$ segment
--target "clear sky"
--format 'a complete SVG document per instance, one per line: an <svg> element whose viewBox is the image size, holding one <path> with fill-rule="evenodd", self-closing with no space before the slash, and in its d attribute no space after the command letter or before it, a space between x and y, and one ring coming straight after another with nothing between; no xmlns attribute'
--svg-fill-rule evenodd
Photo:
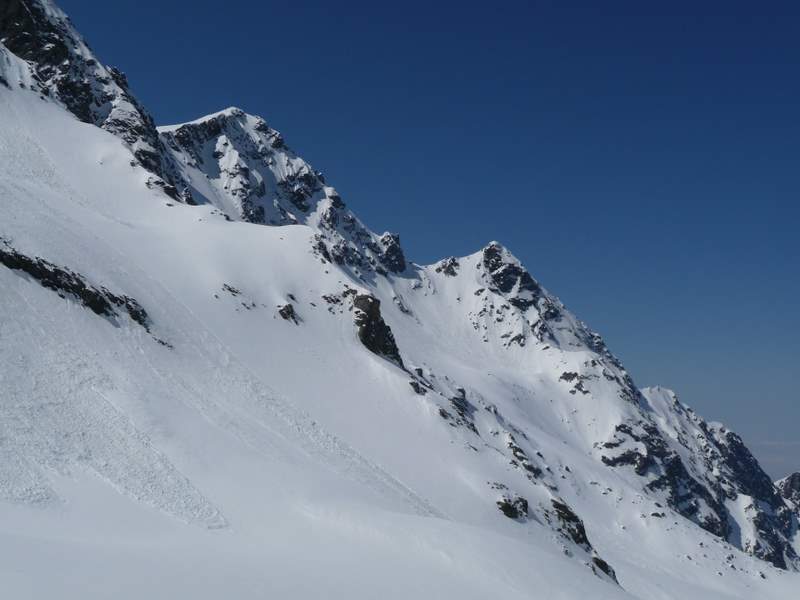
<svg viewBox="0 0 800 600"><path fill-rule="evenodd" d="M354 211L373 229L399 231L409 258L421 263L474 252L494 238L508 246L543 284L607 340L640 385L665 384L708 419L722 421L742 435L774 477L800 468L800 81L800 3L719 1L670 3L570 1L534 2L323 2L232 0L57 0L103 59L127 72L133 89L161 124L181 122L233 105L263 116L334 185Z"/></svg>

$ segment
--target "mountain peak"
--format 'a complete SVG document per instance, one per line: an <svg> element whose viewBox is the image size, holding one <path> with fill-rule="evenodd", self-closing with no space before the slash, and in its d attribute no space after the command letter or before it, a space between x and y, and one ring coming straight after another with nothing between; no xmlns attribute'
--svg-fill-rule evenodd
<svg viewBox="0 0 800 600"><path fill-rule="evenodd" d="M241 117L247 114L244 110L238 107L234 106L230 106L218 112L218 114L226 115L224 116L237 117Z"/></svg>
<svg viewBox="0 0 800 600"><path fill-rule="evenodd" d="M482 251L482 264L488 276L492 288L507 297L510 303L521 310L537 305L544 296L544 292L539 284L522 265L520 261L509 251L496 241L491 241Z"/></svg>
<svg viewBox="0 0 800 600"><path fill-rule="evenodd" d="M326 183L324 176L287 146L281 133L271 128L263 118L249 114L236 107L230 107L187 123L160 127L159 133L184 186L183 195L190 203L214 205L230 219L275 226L299 224L307 225L316 231L312 249L321 259L347 267L359 279L373 274L404 273L408 266L397 234L387 232L380 236L371 231L348 209L335 189Z"/></svg>
<svg viewBox="0 0 800 600"><path fill-rule="evenodd" d="M504 246L499 242L495 240L492 240L486 244L482 250L483 251L484 251L490 248L493 248L504 251L506 250Z"/></svg>
<svg viewBox="0 0 800 600"><path fill-rule="evenodd" d="M49 0L16 0L0 4L0 40L9 51L30 64L42 93L62 105L81 121L98 126L121 138L131 149L138 163L154 175L150 182L175 197L174 175L162 147L152 117L130 93L126 76L120 71L102 64L74 28L66 15Z"/></svg>

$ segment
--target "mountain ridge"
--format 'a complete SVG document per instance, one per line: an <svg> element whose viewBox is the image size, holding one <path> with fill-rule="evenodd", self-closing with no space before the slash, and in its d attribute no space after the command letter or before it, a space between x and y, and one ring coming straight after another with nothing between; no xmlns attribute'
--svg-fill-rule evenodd
<svg viewBox="0 0 800 600"><path fill-rule="evenodd" d="M12 167L1 189L9 218L0 228L6 255L5 284L44 314L71 305L65 321L87 329L140 377L152 368L166 392L251 448L266 452L267 441L293 456L293 443L383 502L490 528L521 539L547 532L549 542L611 586L643 585L629 564L605 521L623 505L637 506L642 524L685 517L678 529L695 542L694 523L720 541L782 569L797 570L797 514L787 502L786 485L775 487L735 433L704 422L665 388L639 388L600 337L574 316L502 244L491 242L475 253L422 266L407 260L397 235L372 233L347 207L337 192L262 119L232 107L190 122L155 129L124 86L111 77L71 28L59 30L90 96L103 89L134 119L81 111L83 95L69 96L75 72L39 52L66 18L47 0L18 0L0 15L0 37L24 56L7 60L3 110L16 111L21 123L59 123L87 141L85 157L64 158L70 142L55 139L48 128L15 133L6 122L9 139L32 166L31 181L50 168L45 194L29 189ZM117 489L177 517L220 525L230 522L225 509L181 471L180 453L159 450L172 444L148 415L150 390L117 373L120 367L92 355L100 370L82 364L72 392L73 402L10 434L12 453L26 468L0 477L10 498L27 485L43 497L58 497L49 469L89 468ZM109 331L79 312L96 298L128 298L147 313L147 331L137 331L133 313L106 314ZM19 365L12 373L21 423L42 410ZM41 201L55 210L65 190L82 201L67 226L33 208ZM150 458L144 463L99 433L95 425L114 413L118 437ZM50 100L120 141L67 124ZM27 136L52 152L57 165L42 167ZM124 184L126 202L100 202L113 190L108 173ZM4 314L27 314L24 302L11 295ZM47 355L57 373L75 368L54 352ZM43 441L53 435L68 441L52 455ZM415 435L431 446L428 454L406 447ZM19 33L27 27L43 29L30 46ZM38 19L19 21L19 9L39 7ZM93 176L103 194L89 188L73 172ZM85 354L88 342L68 344L70 357ZM114 396L124 411L108 400L100 413L93 400ZM257 357L268 351L277 367L266 367ZM195 268L195 253L213 268ZM415 455L414 468L395 448ZM45 96L47 107L33 106L36 96ZM110 258L98 257L99 238ZM177 375L157 365L165 360ZM45 368L37 375L50 386ZM335 371L354 373L345 381Z"/></svg>

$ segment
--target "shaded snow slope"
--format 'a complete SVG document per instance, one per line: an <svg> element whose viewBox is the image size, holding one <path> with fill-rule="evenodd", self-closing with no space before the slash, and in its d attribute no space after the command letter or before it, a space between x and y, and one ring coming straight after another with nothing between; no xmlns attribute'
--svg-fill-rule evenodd
<svg viewBox="0 0 800 600"><path fill-rule="evenodd" d="M159 164L174 165L176 194L153 184L153 169L134 158L136 143L98 121L79 119L57 92L42 94L42 62L31 65L0 46L0 425L0 551L14 597L146 597L187 596L395 597L694 598L788 598L797 583L797 515L783 489L774 487L736 435L702 420L664 388L639 389L599 337L575 317L498 242L470 255L420 267L406 260L396 236L373 234L349 211L333 188L260 119L231 108L188 124L159 129ZM49 2L22 0L62 19Z"/></svg>

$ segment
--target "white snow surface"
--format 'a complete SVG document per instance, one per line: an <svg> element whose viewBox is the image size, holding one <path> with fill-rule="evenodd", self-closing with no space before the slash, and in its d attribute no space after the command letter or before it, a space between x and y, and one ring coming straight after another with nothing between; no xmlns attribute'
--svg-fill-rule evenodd
<svg viewBox="0 0 800 600"><path fill-rule="evenodd" d="M93 286L134 298L149 314L149 331L127 317L99 317L68 295L62 297L20 271L0 266L0 567L7 598L466 598L770 600L796 598L800 574L774 569L656 503L661 499L644 491L640 476L601 464L598 442L612 438L617 424L640 416L639 406L618 397L616 384L602 378L586 382L592 394L579 393L561 374L579 371L598 355L582 342L583 325L567 312L549 343L531 335L537 325L505 301L516 294L528 301L529 291L516 288L504 296L488 289L481 253L458 259L457 274L410 264L403 274L359 278L352 269L321 260L310 248L320 230L314 207L297 225L270 227L223 218L234 209L219 182L203 183L207 203L188 207L147 186L150 174L131 161L131 150L109 132L77 120L56 103L18 85L31 77L26 65L0 46L0 75L12 85L0 87L0 237L10 248L78 273ZM357 338L348 288L376 296L408 370L368 351ZM559 535L546 516L557 497L579 514L595 552L615 569L619 585L591 568L591 554ZM524 496L530 504L530 518L508 519L497 508L503 494ZM655 420L667 432L674 424L663 395L646 392ZM508 459L512 441L543 474L535 479ZM460 420L449 399L463 395L475 412ZM416 368L429 387L423 395L411 388ZM298 323L280 317L279 308L291 303ZM199 169L188 166L193 182L204 178ZM510 343L518 333L528 342Z"/></svg>

